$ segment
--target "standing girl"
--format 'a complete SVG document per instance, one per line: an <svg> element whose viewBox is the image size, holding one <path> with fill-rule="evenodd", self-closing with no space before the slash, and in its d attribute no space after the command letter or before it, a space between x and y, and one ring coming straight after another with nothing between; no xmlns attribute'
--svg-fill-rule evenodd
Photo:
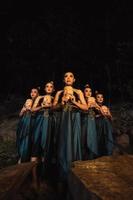
<svg viewBox="0 0 133 200"><path fill-rule="evenodd" d="M59 172L61 180L65 179L66 180L68 173L69 170L73 161L77 160L81 160L82 157L81 152L81 126L80 111L82 110L86 110L88 109L82 91L73 87L75 80L74 74L71 72L66 72L64 76L64 81L65 85L64 89L57 92L53 104L54 108L58 107L58 104L60 104L62 109L61 108L60 117L60 121L58 121L59 132L57 141L58 143L57 157L59 166Z"/></svg>
<svg viewBox="0 0 133 200"><path fill-rule="evenodd" d="M36 167L33 168L33 187L37 188L39 186L40 182L40 177L42 180L44 173L44 164L46 167L46 157L48 160L48 158L50 143L52 120L51 108L52 106L53 98L52 94L54 90L54 85L52 81L45 84L45 89L44 87L45 94L43 97L41 102L36 108L32 109L32 113L33 111L36 115L36 118L35 118L33 134L32 146L32 150L31 161L34 162L32 161L39 163L38 168Z"/></svg>
<svg viewBox="0 0 133 200"><path fill-rule="evenodd" d="M44 157L45 152L46 154L46 148L45 150L47 138L49 125L50 116L50 109L52 105L53 99L52 92L53 94L54 89L54 85L52 81L45 84L45 89L44 87L45 94L42 99L42 101L40 105L31 111L36 112L36 119L34 125L33 141L32 150L32 156L31 161L36 161L40 158Z"/></svg>
<svg viewBox="0 0 133 200"><path fill-rule="evenodd" d="M95 98L93 97L92 96L92 91L89 85L87 84L85 85L84 94L87 103L88 109L88 111L82 112L82 123L81 121L82 129L82 154L83 160L93 159L97 157L98 152L97 139L97 135L95 119L95 111L96 107L99 107L96 102Z"/></svg>
<svg viewBox="0 0 133 200"><path fill-rule="evenodd" d="M24 105L19 114L20 118L17 129L17 146L19 159L18 163L30 161L31 154L32 132L33 123L32 116L32 108L35 108L37 104L37 101L36 101L39 95L39 88L32 88L31 91L30 96L32 97L29 99L27 99Z"/></svg>
<svg viewBox="0 0 133 200"><path fill-rule="evenodd" d="M104 105L103 106L104 100L104 98L102 93L96 92L96 101L100 108L101 109L97 109L96 116L96 123L98 139L98 152L99 156L108 155L112 155L113 149L113 133L112 124L111 119L112 121L112 116L110 111L108 107Z"/></svg>

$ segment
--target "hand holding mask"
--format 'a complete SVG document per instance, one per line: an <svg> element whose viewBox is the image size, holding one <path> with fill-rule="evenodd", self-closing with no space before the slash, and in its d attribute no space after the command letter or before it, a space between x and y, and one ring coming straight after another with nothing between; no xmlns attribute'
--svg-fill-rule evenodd
<svg viewBox="0 0 133 200"><path fill-rule="evenodd" d="M64 89L62 100L62 104L66 104L65 103L70 101L70 103L73 99L74 101L73 88L70 86L65 86Z"/></svg>
<svg viewBox="0 0 133 200"><path fill-rule="evenodd" d="M45 95L43 101L41 105L43 107L50 107L52 104L52 97L49 95Z"/></svg>

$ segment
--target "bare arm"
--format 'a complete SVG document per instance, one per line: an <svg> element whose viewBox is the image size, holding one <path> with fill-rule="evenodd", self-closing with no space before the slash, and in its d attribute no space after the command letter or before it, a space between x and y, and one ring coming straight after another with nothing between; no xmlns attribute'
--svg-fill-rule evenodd
<svg viewBox="0 0 133 200"><path fill-rule="evenodd" d="M63 90L61 90L57 92L54 99L53 103L53 107L54 107L58 104L59 98Z"/></svg>
<svg viewBox="0 0 133 200"><path fill-rule="evenodd" d="M40 101L43 101L41 100L45 97L43 96L38 96L35 100L33 105L31 109L31 112L35 112L40 110L42 107Z"/></svg>
<svg viewBox="0 0 133 200"><path fill-rule="evenodd" d="M24 113L28 110L24 107L23 107L20 112L19 115L20 117L24 115Z"/></svg>
<svg viewBox="0 0 133 200"><path fill-rule="evenodd" d="M112 121L112 115L109 108L108 109L107 117L111 119Z"/></svg>
<svg viewBox="0 0 133 200"><path fill-rule="evenodd" d="M84 111L88 110L87 103L86 105L84 104L78 103L80 102L72 101L74 105L75 105L82 110L86 110Z"/></svg>
<svg viewBox="0 0 133 200"><path fill-rule="evenodd" d="M88 103L88 108L94 108L100 111L101 107L95 102L95 103L90 104L92 103Z"/></svg>
<svg viewBox="0 0 133 200"><path fill-rule="evenodd" d="M83 110L88 110L88 107L83 94L81 90L74 89L74 90L77 94L79 98L80 102L76 102L74 97L72 101L73 103L74 104L78 107Z"/></svg>
<svg viewBox="0 0 133 200"><path fill-rule="evenodd" d="M88 109L91 108L97 108L95 109L100 110L100 106L96 103L96 99L94 97L90 97L88 100L87 105L88 105Z"/></svg>
<svg viewBox="0 0 133 200"><path fill-rule="evenodd" d="M36 112L40 110L41 110L42 106L38 106L38 107L33 108L32 107L31 112Z"/></svg>
<svg viewBox="0 0 133 200"><path fill-rule="evenodd" d="M48 105L50 106L46 105L43 105L42 107L42 105L35 108L32 108L31 111L34 112L40 111L40 110L44 108L48 108L52 106L52 104Z"/></svg>

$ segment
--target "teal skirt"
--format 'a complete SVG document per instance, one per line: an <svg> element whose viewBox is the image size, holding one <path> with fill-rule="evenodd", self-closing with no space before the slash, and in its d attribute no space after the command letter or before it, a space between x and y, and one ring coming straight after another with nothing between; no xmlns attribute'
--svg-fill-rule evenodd
<svg viewBox="0 0 133 200"><path fill-rule="evenodd" d="M45 109L45 110L37 112L36 114L36 118L35 119L33 131L32 144L32 157L43 157L45 156L47 151L48 151L47 146L48 148L47 140L49 133L51 117L50 111L49 109Z"/></svg>
<svg viewBox="0 0 133 200"><path fill-rule="evenodd" d="M113 132L111 121L109 119L102 116L98 117L96 119L97 134L98 140L98 155L101 156L108 155L112 155L114 145Z"/></svg>
<svg viewBox="0 0 133 200"><path fill-rule="evenodd" d="M88 113L82 113L81 121L82 133L81 139L82 147L82 159L84 160L93 159L97 157L98 155L98 146L96 126L95 117L92 115Z"/></svg>
<svg viewBox="0 0 133 200"><path fill-rule="evenodd" d="M33 123L31 122L32 120L31 113L27 113L21 117L18 124L17 129L16 135L17 141L16 141L18 153L18 156L21 161L21 162L25 162L30 161L31 153L31 143L32 133L32 129Z"/></svg>
<svg viewBox="0 0 133 200"><path fill-rule="evenodd" d="M60 128L61 116L61 112L59 111L57 111L53 110L55 111L51 113L51 117L49 119L48 133L47 138L45 156L45 164L44 162L45 168L45 178L47 177L53 179L51 180L56 182L59 181L59 171L60 171L58 163L58 148L59 144Z"/></svg>
<svg viewBox="0 0 133 200"><path fill-rule="evenodd" d="M60 139L59 141L60 135L60 130L61 124L62 112L60 111L55 111L53 112L52 121L51 135L50 144L50 153L51 151L49 158L53 164L59 165L58 164L58 150L60 143Z"/></svg>
<svg viewBox="0 0 133 200"><path fill-rule="evenodd" d="M66 110L68 111L63 110L61 114L61 117L59 135L58 140L59 138L58 147L58 160L60 172L58 173L61 175L59 175L61 179L66 179L70 168L71 168L72 164L73 161L80 160L82 159L81 150L81 125L80 112L78 111L74 111Z"/></svg>

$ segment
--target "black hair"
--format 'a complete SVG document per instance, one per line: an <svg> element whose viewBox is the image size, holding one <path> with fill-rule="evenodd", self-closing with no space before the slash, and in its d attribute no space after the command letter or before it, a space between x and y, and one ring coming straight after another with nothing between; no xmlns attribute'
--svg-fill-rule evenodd
<svg viewBox="0 0 133 200"><path fill-rule="evenodd" d="M95 96L100 95L104 96L103 93L96 90L95 92Z"/></svg>
<svg viewBox="0 0 133 200"><path fill-rule="evenodd" d="M38 87L32 87L31 90L34 89L35 89L39 92L37 93L40 93L40 86L36 86Z"/></svg>

